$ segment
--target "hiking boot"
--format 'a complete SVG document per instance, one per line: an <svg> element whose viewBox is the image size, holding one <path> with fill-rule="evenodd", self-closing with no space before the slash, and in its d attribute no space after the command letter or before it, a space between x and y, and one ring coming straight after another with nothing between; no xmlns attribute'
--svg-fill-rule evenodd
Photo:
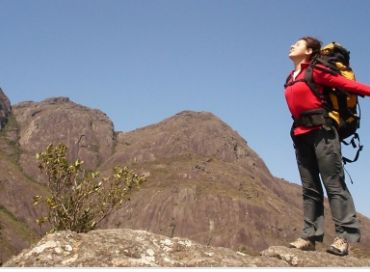
<svg viewBox="0 0 370 272"><path fill-rule="evenodd" d="M313 241L307 240L302 238L298 238L297 240L289 244L290 249L291 248L294 248L299 249L305 251L314 251L315 249L315 242Z"/></svg>
<svg viewBox="0 0 370 272"><path fill-rule="evenodd" d="M332 245L331 244L327 251L327 252L335 255L342 256L348 255L349 248L349 244L346 239L340 237L336 237Z"/></svg>

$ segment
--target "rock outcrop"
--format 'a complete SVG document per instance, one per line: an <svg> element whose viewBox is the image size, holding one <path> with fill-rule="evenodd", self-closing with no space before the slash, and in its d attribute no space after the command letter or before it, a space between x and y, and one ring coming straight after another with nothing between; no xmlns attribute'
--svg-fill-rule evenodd
<svg viewBox="0 0 370 272"><path fill-rule="evenodd" d="M12 110L10 101L1 88L0 89L0 130L5 127L6 124L11 113L11 109Z"/></svg>
<svg viewBox="0 0 370 272"><path fill-rule="evenodd" d="M324 252L304 252L283 247L272 247L262 252L260 256L251 256L225 248L205 246L185 238L171 238L139 230L122 229L94 230L84 235L67 231L47 235L33 247L25 250L20 254L7 262L4 266L9 267L128 267L326 267L341 267L346 266L355 267L370 266L370 259L359 259L351 256L337 257Z"/></svg>

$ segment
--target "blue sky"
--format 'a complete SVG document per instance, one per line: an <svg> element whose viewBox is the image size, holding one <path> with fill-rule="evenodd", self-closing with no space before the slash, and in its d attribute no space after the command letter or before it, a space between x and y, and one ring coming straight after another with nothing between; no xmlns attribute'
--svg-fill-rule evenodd
<svg viewBox="0 0 370 272"><path fill-rule="evenodd" d="M314 35L325 42L338 41L350 49L352 64L358 80L370 84L370 36L367 29L370 24L370 1L316 0L98 0L0 0L0 32L2 36L0 44L0 85L13 104L28 100L38 101L55 96L67 96L77 103L99 109L108 114L118 131L128 131L158 122L183 110L206 111L212 112L236 130L263 159L273 175L296 183L300 181L289 132L291 121L283 93L283 83L292 66L287 56L290 45L298 38L305 35ZM369 193L370 189L370 98L361 99L362 123L360 131L362 141L365 146L359 162L347 167L354 180L354 186L347 181L358 211L370 217ZM344 150L345 154L352 155L351 150Z"/></svg>

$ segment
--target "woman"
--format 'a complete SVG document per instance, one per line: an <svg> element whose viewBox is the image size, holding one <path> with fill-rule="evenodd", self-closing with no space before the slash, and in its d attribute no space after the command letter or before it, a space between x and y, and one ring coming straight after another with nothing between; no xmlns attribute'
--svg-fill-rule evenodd
<svg viewBox="0 0 370 272"><path fill-rule="evenodd" d="M338 133L332 122L324 125L306 127L302 125L297 125L292 128L292 137L295 149L297 162L302 183L303 192L304 226L302 236L290 244L290 247L306 250L315 250L315 242L322 242L324 234L324 208L323 204L324 196L320 175L327 193L337 236L327 252L342 256L348 254L349 242L360 242L360 228L352 197L346 185L342 162L341 148ZM323 102L309 87L303 80L305 72L314 56L320 52L321 42L313 37L303 37L290 47L289 56L294 65L294 69L290 74L285 91L285 96L290 112L296 121L303 112L324 108ZM343 88L350 92L370 96L370 86L351 80L339 75L335 75L313 68L313 79L321 93L324 86L331 87Z"/></svg>

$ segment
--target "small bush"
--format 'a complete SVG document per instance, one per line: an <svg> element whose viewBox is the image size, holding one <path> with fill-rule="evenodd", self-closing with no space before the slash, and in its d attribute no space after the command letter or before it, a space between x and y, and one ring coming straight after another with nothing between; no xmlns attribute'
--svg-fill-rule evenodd
<svg viewBox="0 0 370 272"><path fill-rule="evenodd" d="M68 230L79 232L87 232L95 228L99 222L100 222L110 214L116 206L121 204L128 199L130 195L134 190L139 188L144 179L133 172L126 167L115 167L111 175L107 177L100 177L100 173L96 171L91 171L84 169L84 162L78 159L71 164L66 158L67 148L64 144L54 145L50 144L45 151L36 155L41 171L47 175L48 179L48 186L50 190L50 196L45 198L38 196L34 196L34 205L45 202L48 209L48 214L36 220L41 225L47 222L51 223L51 231Z"/></svg>

